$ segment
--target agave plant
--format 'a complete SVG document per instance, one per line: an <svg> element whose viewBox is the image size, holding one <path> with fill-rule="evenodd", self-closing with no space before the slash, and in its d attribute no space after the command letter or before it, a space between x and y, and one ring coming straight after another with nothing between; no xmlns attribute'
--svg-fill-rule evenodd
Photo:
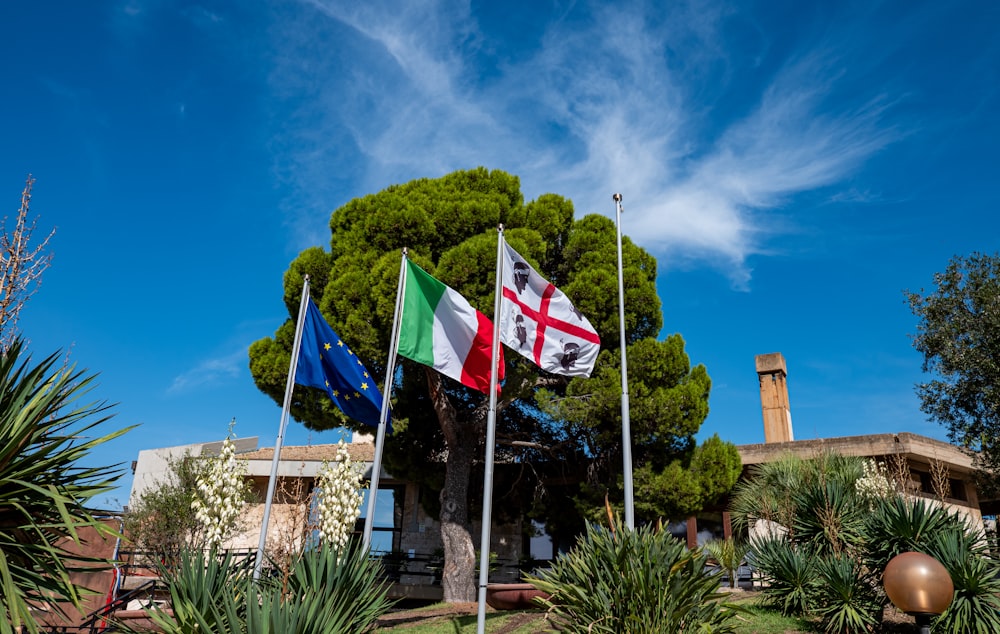
<svg viewBox="0 0 1000 634"><path fill-rule="evenodd" d="M723 595L717 592L720 575L705 573L706 556L698 550L692 550L665 531L655 531L651 526L627 531L616 520L613 531L590 525L571 551L560 556L549 569L536 576L527 575L526 580L551 596L543 602L559 623L560 631L574 633L638 634L698 632L733 632L735 627L731 619L736 615L733 607L718 601Z"/></svg>
<svg viewBox="0 0 1000 634"><path fill-rule="evenodd" d="M35 364L18 338L0 359L0 611L0 634L18 631L37 632L40 628L32 615L33 607L58 611L61 601L80 606L81 591L71 580L70 573L85 563L90 566L110 563L74 555L64 550L69 541L78 539L78 529L91 526L104 535L109 530L86 505L96 496L111 490L122 472L115 467L85 467L79 462L95 448L129 430L124 429L100 436L94 431L111 417L104 403L82 404L77 401L92 388L95 376L62 365L58 352Z"/></svg>

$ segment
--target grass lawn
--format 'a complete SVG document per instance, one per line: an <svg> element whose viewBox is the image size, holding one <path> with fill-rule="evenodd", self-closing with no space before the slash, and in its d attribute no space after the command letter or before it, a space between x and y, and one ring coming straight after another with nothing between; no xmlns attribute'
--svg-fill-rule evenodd
<svg viewBox="0 0 1000 634"><path fill-rule="evenodd" d="M477 604L452 604L438 603L429 606L390 613L379 620L378 632L405 632L415 634L475 634L477 627ZM543 611L494 611L488 608L485 631L492 634L528 634L548 631Z"/></svg>
<svg viewBox="0 0 1000 634"><path fill-rule="evenodd" d="M477 622L477 607L476 603L462 604L449 604L439 603L424 607L394 612L380 619L378 630L388 632L405 632L415 634L475 634ZM784 617L778 613L756 606L754 602L755 595L734 597L734 602L744 606L750 614L738 614L736 631L741 634L805 634L816 630L809 629L809 623L803 620ZM550 628L543 611L495 611L491 609L487 612L486 631L492 634L527 634L555 631Z"/></svg>

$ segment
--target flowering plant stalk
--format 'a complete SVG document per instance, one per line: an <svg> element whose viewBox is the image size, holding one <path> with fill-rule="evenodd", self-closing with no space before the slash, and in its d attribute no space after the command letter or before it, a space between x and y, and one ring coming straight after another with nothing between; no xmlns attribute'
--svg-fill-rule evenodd
<svg viewBox="0 0 1000 634"><path fill-rule="evenodd" d="M191 505L198 520L204 527L206 545L218 548L236 527L248 495L249 487L246 462L236 458L235 446L231 440L232 430L225 440L219 455L208 460L204 469L197 479L197 488Z"/></svg>
<svg viewBox="0 0 1000 634"><path fill-rule="evenodd" d="M864 475L855 481L855 489L860 498L866 502L870 508L874 508L876 501L888 499L895 491L889 479L888 472L885 464L868 459L863 462Z"/></svg>
<svg viewBox="0 0 1000 634"><path fill-rule="evenodd" d="M363 488L360 470L351 460L345 442L340 440L334 462L324 462L317 476L318 481L316 507L317 530L319 541L340 550L346 545L359 515L363 497Z"/></svg>

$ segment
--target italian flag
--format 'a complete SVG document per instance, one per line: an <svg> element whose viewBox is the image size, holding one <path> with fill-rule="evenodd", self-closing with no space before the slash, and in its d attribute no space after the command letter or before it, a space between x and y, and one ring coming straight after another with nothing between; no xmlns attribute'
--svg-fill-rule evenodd
<svg viewBox="0 0 1000 634"><path fill-rule="evenodd" d="M404 294L399 337L398 354L415 361L432 367L439 372L473 389L489 394L493 324L485 315L473 308L465 298L408 260L405 273ZM503 378L502 349L499 361L499 379Z"/></svg>

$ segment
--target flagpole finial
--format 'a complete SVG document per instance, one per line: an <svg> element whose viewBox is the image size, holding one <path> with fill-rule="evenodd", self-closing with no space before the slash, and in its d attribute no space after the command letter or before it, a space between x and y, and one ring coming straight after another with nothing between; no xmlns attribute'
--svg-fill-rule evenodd
<svg viewBox="0 0 1000 634"><path fill-rule="evenodd" d="M622 195L619 193L614 193L613 195L613 199L616 203L620 203L623 199Z"/></svg>

